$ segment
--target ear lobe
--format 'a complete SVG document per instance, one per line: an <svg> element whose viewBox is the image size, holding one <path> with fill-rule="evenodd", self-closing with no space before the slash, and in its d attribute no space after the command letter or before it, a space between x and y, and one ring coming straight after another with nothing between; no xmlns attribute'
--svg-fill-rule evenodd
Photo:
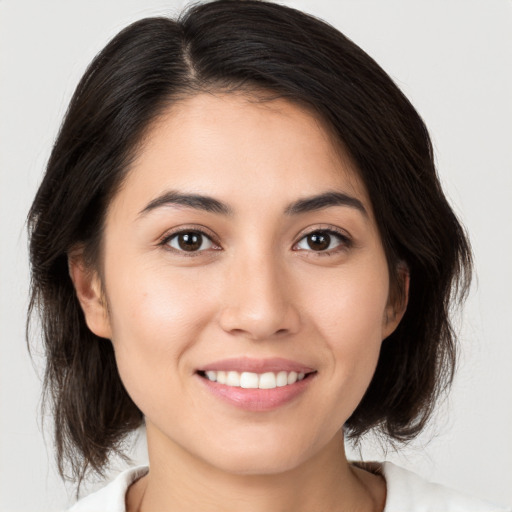
<svg viewBox="0 0 512 512"><path fill-rule="evenodd" d="M399 288L398 292L391 295L385 310L383 322L383 340L392 334L399 324L405 313L407 307L409 295L410 273L408 266L405 262L400 262L397 270L399 279Z"/></svg>
<svg viewBox="0 0 512 512"><path fill-rule="evenodd" d="M69 274L73 283L77 296L84 314L87 325L92 332L98 336L111 339L111 331L106 302L103 292L99 275L95 270L88 268L85 264L82 251L68 255L68 262Z"/></svg>

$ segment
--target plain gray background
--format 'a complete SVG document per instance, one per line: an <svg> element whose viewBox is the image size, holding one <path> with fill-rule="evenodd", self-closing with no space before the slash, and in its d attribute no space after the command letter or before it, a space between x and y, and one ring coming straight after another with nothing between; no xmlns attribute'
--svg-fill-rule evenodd
<svg viewBox="0 0 512 512"><path fill-rule="evenodd" d="M382 452L371 438L362 448L366 459L389 459L434 480L498 502L512 503L512 212L512 2L505 0L299 0L284 2L328 20L375 58L409 97L427 123L435 145L439 173L452 204L469 231L475 255L477 275L464 315L460 318L462 350L458 375L450 397L440 409L435 423L418 440L400 452ZM25 218L71 94L86 65L116 32L133 20L156 14L176 14L186 2L174 0L104 0L76 1L0 0L0 435L0 509L4 512L60 510L72 502L72 486L64 486L56 475L49 430L44 441L38 416L41 362L36 352L35 369L26 352L24 329L28 282ZM136 461L144 461L143 443L138 444ZM124 468L119 462L112 473Z"/></svg>

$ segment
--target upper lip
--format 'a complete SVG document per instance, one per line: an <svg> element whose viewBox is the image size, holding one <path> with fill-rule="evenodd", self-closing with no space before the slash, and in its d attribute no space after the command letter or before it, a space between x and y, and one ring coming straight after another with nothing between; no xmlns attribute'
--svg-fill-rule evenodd
<svg viewBox="0 0 512 512"><path fill-rule="evenodd" d="M292 371L299 373L309 373L316 370L299 362L283 358L255 358L241 357L239 358L232 358L215 361L200 367L198 370L203 372L210 371L229 371L263 373L267 372Z"/></svg>

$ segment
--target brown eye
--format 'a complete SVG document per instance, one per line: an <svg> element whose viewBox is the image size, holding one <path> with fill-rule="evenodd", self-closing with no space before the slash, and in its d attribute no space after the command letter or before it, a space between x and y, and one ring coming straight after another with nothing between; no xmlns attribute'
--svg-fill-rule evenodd
<svg viewBox="0 0 512 512"><path fill-rule="evenodd" d="M212 247L212 241L204 234L198 231L182 231L171 236L166 243L172 248L179 251L190 252L196 252L208 249Z"/></svg>
<svg viewBox="0 0 512 512"><path fill-rule="evenodd" d="M308 245L311 249L316 250L322 251L328 248L330 244L331 238L328 233L323 233L317 232L319 233L312 233L306 237Z"/></svg>
<svg viewBox="0 0 512 512"><path fill-rule="evenodd" d="M305 250L317 252L329 252L337 249L341 246L346 247L350 245L350 240L341 234L330 230L318 230L308 234L301 239L297 245L300 250Z"/></svg>

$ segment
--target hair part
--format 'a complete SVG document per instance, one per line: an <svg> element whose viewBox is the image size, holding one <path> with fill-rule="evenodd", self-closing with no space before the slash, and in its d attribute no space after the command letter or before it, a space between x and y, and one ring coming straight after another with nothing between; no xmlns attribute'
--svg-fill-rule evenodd
<svg viewBox="0 0 512 512"><path fill-rule="evenodd" d="M89 469L102 474L112 453L123 455L123 440L143 423L143 416L124 389L116 365L112 344L89 331L68 272L68 256L79 247L89 265L98 269L105 217L110 203L126 176L149 127L175 102L201 92L264 92L263 99L278 97L312 108L352 158L370 197L390 269L391 299L404 302L404 264L411 279L407 311L395 332L384 341L375 375L361 403L346 423L346 434L354 440L373 428L393 440L408 441L418 434L429 419L438 396L452 381L456 357L455 338L449 316L451 304L468 290L471 272L471 251L465 233L442 193L434 164L432 145L426 127L413 107L384 71L366 53L327 23L288 7L257 0L220 0L190 7L178 20L151 17L134 23L118 34L91 63L74 93L28 217L32 279L27 332L32 314L39 313L46 360L43 394L53 413L57 463L60 475L81 482Z"/></svg>

